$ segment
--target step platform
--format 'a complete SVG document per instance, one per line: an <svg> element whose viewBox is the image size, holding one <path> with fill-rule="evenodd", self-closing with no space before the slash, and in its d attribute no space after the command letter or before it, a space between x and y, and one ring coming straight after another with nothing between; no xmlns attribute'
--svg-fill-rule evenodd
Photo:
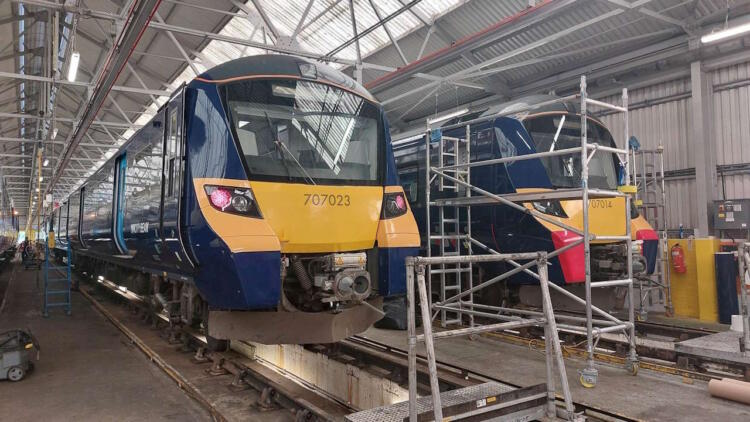
<svg viewBox="0 0 750 422"><path fill-rule="evenodd" d="M744 354L740 352L740 347L739 342L743 332L732 331L730 330L687 340L676 343L674 347L675 352L681 355L689 355L719 362L723 362L733 364L750 365L750 352Z"/></svg>
<svg viewBox="0 0 750 422"><path fill-rule="evenodd" d="M547 389L546 384L540 384L520 389L496 382L489 382L441 393L444 420L459 420L470 417L472 421L480 420L495 421L523 421L538 420L544 417L547 403ZM346 420L352 422L408 422L409 416L409 401L405 401L391 405L367 410L348 415ZM425 396L417 399L418 422L424 422L434 421L432 401L432 396Z"/></svg>

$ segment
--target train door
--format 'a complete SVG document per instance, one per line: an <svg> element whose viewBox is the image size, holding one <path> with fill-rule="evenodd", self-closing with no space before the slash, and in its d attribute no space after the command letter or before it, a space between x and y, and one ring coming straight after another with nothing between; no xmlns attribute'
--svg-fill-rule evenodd
<svg viewBox="0 0 750 422"><path fill-rule="evenodd" d="M183 134L184 116L184 84L173 95L167 105L165 117L163 158L161 219L160 224L163 244L162 255L162 260L173 263L177 268L186 269L185 266L193 266L182 246L180 224L180 211L182 199L184 167L184 138Z"/></svg>
<svg viewBox="0 0 750 422"><path fill-rule="evenodd" d="M124 153L116 159L114 169L114 187L113 216L112 220L113 228L113 236L114 242L118 250L124 255L128 255L128 250L123 233L123 225L125 205L125 188L127 164L127 155Z"/></svg>
<svg viewBox="0 0 750 422"><path fill-rule="evenodd" d="M85 185L80 191L80 194L78 218L77 233L78 239L83 249L88 249L87 245L82 234L83 226L84 201L84 200L87 193L87 189Z"/></svg>

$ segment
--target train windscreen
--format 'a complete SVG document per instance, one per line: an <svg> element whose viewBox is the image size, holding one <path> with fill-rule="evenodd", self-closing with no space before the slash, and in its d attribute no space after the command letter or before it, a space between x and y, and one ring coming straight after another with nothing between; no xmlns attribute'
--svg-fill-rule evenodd
<svg viewBox="0 0 750 422"><path fill-rule="evenodd" d="M330 85L305 80L289 79L265 79L244 81L225 85L223 89L230 122L252 179L324 184L381 185L384 148L384 127L378 107L353 93Z"/></svg>
<svg viewBox="0 0 750 422"><path fill-rule="evenodd" d="M568 114L545 114L526 119L522 122L534 141L537 152L547 152L570 148L581 147L581 127L580 116ZM559 188L577 188L581 186L581 157L580 152L574 154L543 157L541 160L549 176L552 186ZM618 161L614 153L598 151L589 162L589 186L593 188L608 189L615 190L618 184L616 164ZM615 147L614 141L609 131L595 120L589 118L587 126L587 143L596 143L603 146Z"/></svg>

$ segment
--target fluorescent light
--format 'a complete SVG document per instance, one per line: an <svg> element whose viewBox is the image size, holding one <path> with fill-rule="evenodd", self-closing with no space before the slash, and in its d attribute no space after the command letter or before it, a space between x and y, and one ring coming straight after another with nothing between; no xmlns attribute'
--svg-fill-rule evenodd
<svg viewBox="0 0 750 422"><path fill-rule="evenodd" d="M45 159L43 162L43 166L46 167L49 163L49 159Z"/></svg>
<svg viewBox="0 0 750 422"><path fill-rule="evenodd" d="M456 117L460 116L468 112L469 110L468 108L464 108L459 110L442 115L427 119L427 124L429 125Z"/></svg>
<svg viewBox="0 0 750 422"><path fill-rule="evenodd" d="M705 35L701 37L701 42L705 44L736 36L750 31L750 21L748 23L725 29Z"/></svg>
<svg viewBox="0 0 750 422"><path fill-rule="evenodd" d="M55 127L52 131L51 138L53 140L55 139L58 133L58 128Z"/></svg>
<svg viewBox="0 0 750 422"><path fill-rule="evenodd" d="M71 59L68 71L67 79L71 82L75 82L80 59L80 53L76 51L71 54Z"/></svg>

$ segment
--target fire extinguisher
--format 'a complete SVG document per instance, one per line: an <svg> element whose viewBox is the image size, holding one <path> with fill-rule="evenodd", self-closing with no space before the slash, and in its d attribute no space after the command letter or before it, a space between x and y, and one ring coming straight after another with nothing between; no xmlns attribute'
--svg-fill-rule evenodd
<svg viewBox="0 0 750 422"><path fill-rule="evenodd" d="M673 268L676 273L682 274L686 272L686 268L684 251L680 244L675 244L671 249L671 258Z"/></svg>

